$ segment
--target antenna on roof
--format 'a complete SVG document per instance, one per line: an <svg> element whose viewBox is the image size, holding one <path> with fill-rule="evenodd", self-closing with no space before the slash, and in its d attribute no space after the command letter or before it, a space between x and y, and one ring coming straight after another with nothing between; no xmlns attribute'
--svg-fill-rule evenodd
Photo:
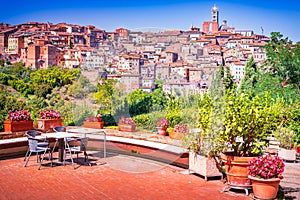
<svg viewBox="0 0 300 200"><path fill-rule="evenodd" d="M262 36L264 34L264 30L262 26L261 25Z"/></svg>

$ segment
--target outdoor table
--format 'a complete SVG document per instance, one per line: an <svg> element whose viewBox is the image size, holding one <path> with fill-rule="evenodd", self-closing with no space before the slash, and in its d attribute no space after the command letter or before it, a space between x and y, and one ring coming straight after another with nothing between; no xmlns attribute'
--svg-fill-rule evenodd
<svg viewBox="0 0 300 200"><path fill-rule="evenodd" d="M106 134L105 129L101 129L87 128L76 128L72 129L67 129L68 134L69 133L74 133L72 134L76 133L78 135L82 135L82 137L86 137L86 134L90 134L101 133L104 135L104 149L103 147L104 154L104 158L106 158Z"/></svg>
<svg viewBox="0 0 300 200"><path fill-rule="evenodd" d="M66 132L55 132L51 133L46 133L41 135L44 136L48 138L53 138L58 139L59 145L58 150L59 158L59 162L63 162L64 160L64 139L67 138L77 137L77 138L81 136L78 134Z"/></svg>

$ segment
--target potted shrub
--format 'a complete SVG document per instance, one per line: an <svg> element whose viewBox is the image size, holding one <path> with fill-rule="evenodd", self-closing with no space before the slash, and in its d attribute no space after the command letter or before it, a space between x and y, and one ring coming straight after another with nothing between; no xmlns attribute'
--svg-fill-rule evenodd
<svg viewBox="0 0 300 200"><path fill-rule="evenodd" d="M104 126L104 121L103 123L102 119L100 115L97 115L97 117L87 117L83 123L83 126L87 128L91 128L102 129Z"/></svg>
<svg viewBox="0 0 300 200"><path fill-rule="evenodd" d="M195 132L192 132L183 136L183 144L189 151L189 173L195 173L204 176L205 180L208 180L209 177L222 177L222 174L218 168L217 163L214 157L209 154L212 150L213 145L206 140L201 139L201 135L199 131Z"/></svg>
<svg viewBox="0 0 300 200"><path fill-rule="evenodd" d="M187 135L185 134L189 133L189 127L186 125L182 124L178 124L174 127L173 131L171 131L169 132L169 136L170 138L179 140L183 139L184 135Z"/></svg>
<svg viewBox="0 0 300 200"><path fill-rule="evenodd" d="M123 116L119 119L118 124L119 131L135 132L136 130L136 126L135 121L131 118L130 117L126 118Z"/></svg>
<svg viewBox="0 0 300 200"><path fill-rule="evenodd" d="M13 111L9 111L8 114L7 120L4 120L4 131L7 132L11 132L24 131L33 129L33 120L32 120L30 112L26 110L17 110Z"/></svg>
<svg viewBox="0 0 300 200"><path fill-rule="evenodd" d="M169 126L169 123L167 119L165 118L160 118L159 120L158 118L157 124L158 134L161 135L166 135L166 131Z"/></svg>
<svg viewBox="0 0 300 200"><path fill-rule="evenodd" d="M48 130L54 128L56 126L62 126L62 120L61 116L59 112L55 110L42 110L39 114L38 125L38 129L44 130Z"/></svg>
<svg viewBox="0 0 300 200"><path fill-rule="evenodd" d="M285 166L282 159L280 159L277 155L273 156L269 154L266 154L268 155L258 157L253 159L249 162L248 172L248 176L251 181L255 198L262 199L272 199L276 198L279 186L280 181L283 177L282 175L284 171L284 166Z"/></svg>
<svg viewBox="0 0 300 200"><path fill-rule="evenodd" d="M218 149L221 153L221 158L225 166L228 186L230 187L249 188L251 187L250 181L247 174L248 170L247 168L249 160L262 154L267 142L267 137L273 129L279 125L281 112L283 112L283 105L281 101L274 101L267 93L264 97L254 96L242 93L238 94L228 93L226 97L224 119L223 124L223 128L216 137L219 145Z"/></svg>
<svg viewBox="0 0 300 200"><path fill-rule="evenodd" d="M280 126L275 132L275 137L278 142L279 142L279 147L278 156L284 160L291 161L295 161L296 159L296 152L294 148L293 148L296 137L296 135L294 131L286 127L284 127Z"/></svg>

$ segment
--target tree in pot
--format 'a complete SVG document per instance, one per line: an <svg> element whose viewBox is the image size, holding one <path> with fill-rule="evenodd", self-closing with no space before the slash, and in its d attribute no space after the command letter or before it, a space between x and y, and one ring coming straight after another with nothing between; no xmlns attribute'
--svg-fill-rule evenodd
<svg viewBox="0 0 300 200"><path fill-rule="evenodd" d="M275 155L273 156L269 154L266 154L268 155L258 157L253 159L249 161L248 174L249 179L251 179L252 183L253 191L255 198L264 199L272 199L276 198L278 191L280 181L283 177L282 175L284 171L284 166L285 166L282 159Z"/></svg>
<svg viewBox="0 0 300 200"><path fill-rule="evenodd" d="M253 159L254 156L261 155L266 145L266 140L271 131L280 124L283 111L283 101L272 99L269 94L266 93L264 97L254 96L249 94L241 93L236 94L232 92L228 92L226 95L226 103L225 108L226 110L222 129L217 136L218 146L216 151L221 152L221 158L225 165L228 184L231 187L250 188L251 183L247 176L248 170L247 171L248 161Z"/></svg>

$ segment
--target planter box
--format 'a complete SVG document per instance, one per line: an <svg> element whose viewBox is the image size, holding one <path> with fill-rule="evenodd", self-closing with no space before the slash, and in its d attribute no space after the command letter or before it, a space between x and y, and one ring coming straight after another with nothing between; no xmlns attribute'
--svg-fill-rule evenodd
<svg viewBox="0 0 300 200"><path fill-rule="evenodd" d="M214 159L213 158L209 158L195 153L193 152L189 152L189 171L204 176L205 180L207 180L209 176L210 177L221 177L222 179L222 173L220 172L216 166L216 163Z"/></svg>
<svg viewBox="0 0 300 200"><path fill-rule="evenodd" d="M295 161L296 159L296 151L294 149L288 150L289 149L280 148L278 152L278 156L284 160L289 161Z"/></svg>
<svg viewBox="0 0 300 200"><path fill-rule="evenodd" d="M119 131L120 131L135 132L136 130L136 125L121 124L118 124Z"/></svg>
<svg viewBox="0 0 300 200"><path fill-rule="evenodd" d="M104 122L85 122L87 121L83 122L83 127L88 128L103 129L104 125Z"/></svg>
<svg viewBox="0 0 300 200"><path fill-rule="evenodd" d="M62 126L62 119L38 119L38 129L44 130L48 130L53 128L57 126Z"/></svg>
<svg viewBox="0 0 300 200"><path fill-rule="evenodd" d="M173 139L180 140L182 140L184 136L184 133L176 132L173 130L171 131L169 131L169 137Z"/></svg>
<svg viewBox="0 0 300 200"><path fill-rule="evenodd" d="M4 123L4 131L7 132L14 132L23 131L32 130L33 128L33 120L16 121L5 120Z"/></svg>

